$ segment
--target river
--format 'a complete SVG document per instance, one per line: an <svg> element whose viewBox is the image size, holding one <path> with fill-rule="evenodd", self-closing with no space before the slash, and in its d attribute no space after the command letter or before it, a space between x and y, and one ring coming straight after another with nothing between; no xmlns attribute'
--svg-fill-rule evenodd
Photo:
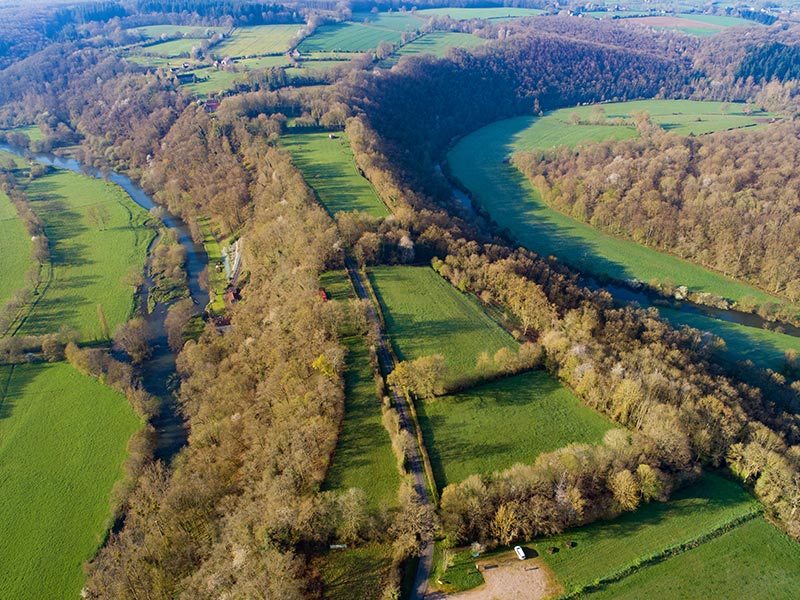
<svg viewBox="0 0 800 600"><path fill-rule="evenodd" d="M161 400L161 411L152 423L157 433L157 445L154 457L168 463L187 442L187 431L173 392L176 379L175 354L169 347L164 322L167 313L168 305L157 303L151 313L147 311L147 298L154 282L146 276L141 296L141 315L149 326L152 356L140 366L144 389ZM49 153L35 153L23 148L7 144L0 144L0 149L45 164L113 182L126 191L133 201L148 211L158 205L134 182L127 176L114 172L105 172L83 164L72 158L62 157ZM179 243L186 249L186 262L187 282L191 298L200 309L204 308L209 299L209 294L200 287L200 275L207 265L208 259L204 247L193 242L188 226L182 220L161 208L160 216L164 226L177 232ZM151 244L150 249L154 248L158 238ZM152 257L148 251L148 267Z"/></svg>

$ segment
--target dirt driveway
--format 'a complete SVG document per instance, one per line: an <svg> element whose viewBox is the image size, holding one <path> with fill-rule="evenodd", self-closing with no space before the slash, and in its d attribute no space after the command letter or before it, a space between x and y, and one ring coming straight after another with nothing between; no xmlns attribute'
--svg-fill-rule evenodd
<svg viewBox="0 0 800 600"><path fill-rule="evenodd" d="M556 578L540 558L530 558L521 562L511 551L509 553L483 560L478 560L477 564L485 580L485 584L473 590L457 594L439 597L448 600L542 600L556 596L563 591Z"/></svg>

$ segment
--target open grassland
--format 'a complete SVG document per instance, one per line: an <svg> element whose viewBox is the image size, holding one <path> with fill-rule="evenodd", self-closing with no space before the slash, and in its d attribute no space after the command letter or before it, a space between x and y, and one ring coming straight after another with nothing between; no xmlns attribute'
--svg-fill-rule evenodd
<svg viewBox="0 0 800 600"><path fill-rule="evenodd" d="M457 47L470 49L490 41L467 33L435 31L424 35L401 47L384 65L388 66L395 63L404 56L409 56L425 54L432 54L439 57L444 56L449 48Z"/></svg>
<svg viewBox="0 0 800 600"><path fill-rule="evenodd" d="M380 597L380 590L386 585L392 562L392 547L388 544L370 544L362 547L331 551L314 561L319 568L324 586L324 599L329 600L373 600Z"/></svg>
<svg viewBox="0 0 800 600"><path fill-rule="evenodd" d="M351 61L345 57L344 59L324 60L307 60L299 61L297 67L289 67L285 69L287 76L291 79L300 79L324 72L336 67L345 65Z"/></svg>
<svg viewBox="0 0 800 600"><path fill-rule="evenodd" d="M79 330L84 340L103 339L130 316L133 308L133 287L122 282L132 269L143 270L148 245L154 232L144 224L149 214L133 202L122 189L111 183L61 169L52 169L49 173L25 185L31 208L45 222L45 232L49 240L52 267L52 276L28 313L20 329L19 334L37 335L58 331L62 324ZM101 321L101 311L107 324L107 333Z"/></svg>
<svg viewBox="0 0 800 600"><path fill-rule="evenodd" d="M129 29L130 31L139 33L149 39L159 39L163 36L170 37L174 37L179 35L184 38L189 38L202 39L209 38L215 34L224 32L224 29L220 27L214 27L183 25L162 24L162 25L143 26Z"/></svg>
<svg viewBox="0 0 800 600"><path fill-rule="evenodd" d="M320 287L327 293L329 300L345 301L356 298L356 297L346 271L344 270L335 270L333 271L328 271L320 275Z"/></svg>
<svg viewBox="0 0 800 600"><path fill-rule="evenodd" d="M313 187L325 208L333 215L338 212L359 210L377 217L388 216L388 211L368 181L360 175L356 166L347 136L342 132L337 132L332 140L327 132L311 132L290 135L281 137L284 146L289 150L296 165L301 169L308 184Z"/></svg>
<svg viewBox="0 0 800 600"><path fill-rule="evenodd" d="M635 136L635 130L626 126L588 125L569 125L568 118L574 111L584 120L590 118L592 107L577 107L553 112L542 118L520 117L495 123L466 136L448 155L448 162L452 173L488 211L501 228L505 228L518 243L544 256L552 256L586 273L620 280L671 281L678 285L687 285L692 291L705 291L735 300L748 296L760 303L777 301L762 291L702 267L629 241L611 236L550 208L524 176L505 161L513 152L610 139L623 139ZM738 113L731 106L725 115L721 104L683 101L643 101L603 105L607 118L628 117L634 110L649 110L654 122L683 134L752 124L764 116L751 116ZM730 352L747 351L741 358L752 358L761 366L780 367L784 349L798 347L797 338L673 311L666 313L676 324L699 325L727 340Z"/></svg>
<svg viewBox="0 0 800 600"><path fill-rule="evenodd" d="M240 72L222 70L214 67L208 67L194 71L199 81L183 84L182 87L192 92L195 96L202 97L224 92L234 87L236 81L246 78L246 73Z"/></svg>
<svg viewBox="0 0 800 600"><path fill-rule="evenodd" d="M610 576L629 566L670 548L699 538L728 524L762 510L760 505L737 484L712 474L707 474L697 483L675 493L669 502L646 504L635 512L626 514L610 522L599 522L556 536L536 540L527 546L534 548L544 559L556 574L567 592L590 584L595 580ZM553 554L546 553L547 547L556 547L560 550ZM574 541L576 545L573 549L564 546L566 541Z"/></svg>
<svg viewBox="0 0 800 600"><path fill-rule="evenodd" d="M517 18L540 15L544 11L537 9L506 7L488 7L486 8L437 8L418 10L414 13L417 17L425 19L435 16L448 16L456 20L483 19L500 19Z"/></svg>
<svg viewBox="0 0 800 600"><path fill-rule="evenodd" d="M285 52L289 49L291 40L296 36L303 26L299 24L272 24L247 27L236 28L231 36L212 48L211 53L218 56L244 57L271 54L277 54Z"/></svg>
<svg viewBox="0 0 800 600"><path fill-rule="evenodd" d="M376 27L402 32L416 30L423 22L417 16L416 12L407 12L382 12L378 13L364 12L353 13L350 21L356 23L370 25Z"/></svg>
<svg viewBox="0 0 800 600"><path fill-rule="evenodd" d="M0 191L0 306L4 305L16 290L26 287L30 287L25 278L26 271L36 264L31 258L32 240L9 198L4 192Z"/></svg>
<svg viewBox="0 0 800 600"><path fill-rule="evenodd" d="M125 458L127 440L141 425L124 397L89 377L81 375L66 363L8 367L0 366L0 479L4 496L0 505L0 597L17 600L77 599L83 583L82 564L92 557L103 539L109 513L109 496L114 482L122 476L122 463Z"/></svg>
<svg viewBox="0 0 800 600"><path fill-rule="evenodd" d="M202 40L194 38L181 38L177 39L161 42L141 48L140 52L144 54L150 54L166 58L173 58L190 55L193 49L201 47Z"/></svg>
<svg viewBox="0 0 800 600"><path fill-rule="evenodd" d="M250 70L262 69L274 67L284 67L292 64L292 61L286 55L280 55L276 56L265 56L250 58L245 58L237 59L233 62L238 66Z"/></svg>
<svg viewBox="0 0 800 600"><path fill-rule="evenodd" d="M649 600L667 600L678 598L689 600L702 600L710 598L740 598L772 600L792 600L800 597L800 546L762 518L756 518L741 525L719 537L677 556L646 568L585 597L592 600L631 600L645 598Z"/></svg>
<svg viewBox="0 0 800 600"><path fill-rule="evenodd" d="M344 491L350 488L359 488L365 491L372 507L377 509L396 505L400 479L396 460L388 433L382 423L381 400L378 396L369 361L369 351L363 338L359 336L350 336L343 340L348 350L345 375L345 413L334 457L324 485L325 489Z"/></svg>
<svg viewBox="0 0 800 600"><path fill-rule="evenodd" d="M488 317L474 298L458 291L429 267L379 267L370 270L369 275L383 312L386 328L399 360L412 360L423 356L443 354L448 371L446 386L450 386L476 374L476 362L484 351L490 356L502 348L515 349L517 345L513 338Z"/></svg>
<svg viewBox="0 0 800 600"><path fill-rule="evenodd" d="M574 395L546 372L533 371L470 389L465 392L417 403L419 419L437 483L440 489L451 483L457 483L474 473L487 474L507 468L516 463L532 464L538 455L574 443L599 443L606 431L613 426L610 422L582 405Z"/></svg>
<svg viewBox="0 0 800 600"><path fill-rule="evenodd" d="M384 41L395 44L399 43L401 38L400 31L373 26L348 22L321 26L310 36L302 41L298 46L298 50L302 52L364 52L376 48L380 42Z"/></svg>

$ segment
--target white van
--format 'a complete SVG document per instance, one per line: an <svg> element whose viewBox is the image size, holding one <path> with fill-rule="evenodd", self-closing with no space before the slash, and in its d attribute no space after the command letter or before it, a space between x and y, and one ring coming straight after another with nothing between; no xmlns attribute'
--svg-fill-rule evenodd
<svg viewBox="0 0 800 600"><path fill-rule="evenodd" d="M514 550L517 556L520 560L524 560L526 559L526 555L524 551L521 546L516 546L515 545Z"/></svg>

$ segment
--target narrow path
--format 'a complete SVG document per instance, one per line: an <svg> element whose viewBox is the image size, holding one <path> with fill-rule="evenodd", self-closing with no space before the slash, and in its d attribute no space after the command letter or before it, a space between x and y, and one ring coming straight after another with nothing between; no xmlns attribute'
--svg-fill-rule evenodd
<svg viewBox="0 0 800 600"><path fill-rule="evenodd" d="M367 311L367 315L371 322L377 325L380 332L377 351L379 362L383 371L387 376L394 368L394 362L380 326L380 321L364 285L362 277L355 264L350 257L345 257L345 265L358 297L369 301ZM409 600L423 600L426 594L432 565L434 544L431 535L423 540L413 589ZM418 447L415 443L411 448L408 460L410 469L413 476L415 489L423 505L430 505L431 501L425 477L424 468ZM401 427L409 432L416 440L410 416L410 410L403 395L391 388L392 395L399 414Z"/></svg>

